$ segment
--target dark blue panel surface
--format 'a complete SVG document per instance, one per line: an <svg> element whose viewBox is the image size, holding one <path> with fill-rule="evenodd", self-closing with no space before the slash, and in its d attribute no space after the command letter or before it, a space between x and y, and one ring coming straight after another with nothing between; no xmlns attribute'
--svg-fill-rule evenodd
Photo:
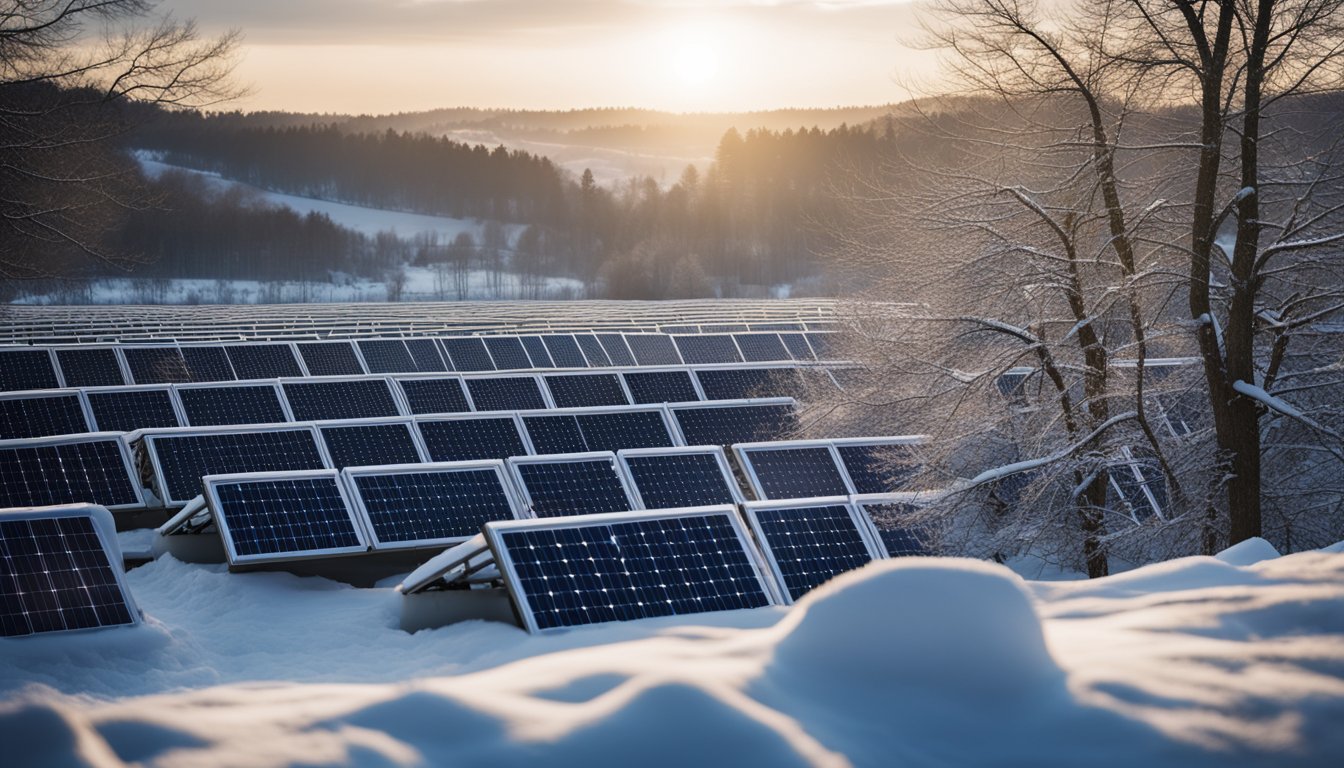
<svg viewBox="0 0 1344 768"><path fill-rule="evenodd" d="M524 336L519 338L524 347L530 360L530 368L542 369L556 367L544 342L540 336Z"/></svg>
<svg viewBox="0 0 1344 768"><path fill-rule="evenodd" d="M277 392L272 385L232 386L178 389L178 395L188 422L192 426L213 426L276 423L288 421Z"/></svg>
<svg viewBox="0 0 1344 768"><path fill-rule="evenodd" d="M439 340L445 352L451 360L454 370L461 372L484 371L497 370L481 338L475 337L444 337Z"/></svg>
<svg viewBox="0 0 1344 768"><path fill-rule="evenodd" d="M765 362L788 361L792 358L777 334L765 333L736 334L735 339L746 362Z"/></svg>
<svg viewBox="0 0 1344 768"><path fill-rule="evenodd" d="M238 378L223 347L210 346L190 346L181 348L181 353L192 382L212 382L231 381Z"/></svg>
<svg viewBox="0 0 1344 768"><path fill-rule="evenodd" d="M706 400L725 400L776 397L798 397L802 395L802 381L795 370L778 368L759 368L755 369L716 369L695 371Z"/></svg>
<svg viewBox="0 0 1344 768"><path fill-rule="evenodd" d="M174 409L169 392L165 389L153 390L133 390L88 392L87 396L97 430L129 432L139 429L182 426Z"/></svg>
<svg viewBox="0 0 1344 768"><path fill-rule="evenodd" d="M846 495L850 492L829 450L824 447L805 447L807 448L751 449L746 452L765 497L771 499L789 499Z"/></svg>
<svg viewBox="0 0 1344 768"><path fill-rule="evenodd" d="M921 556L933 554L923 540L923 536L917 528L908 524L905 519L917 509L913 504L895 502L891 503L864 504L863 509L869 516L889 557L914 556Z"/></svg>
<svg viewBox="0 0 1344 768"><path fill-rule="evenodd" d="M557 374L544 377L556 407L562 408L573 407L595 407L621 405L628 405L629 401L623 389L617 374L613 373L567 375Z"/></svg>
<svg viewBox="0 0 1344 768"><path fill-rule="evenodd" d="M614 451L622 449L669 447L674 446L674 441L661 414L655 411L625 411L610 413L576 414L576 418L589 451Z"/></svg>
<svg viewBox="0 0 1344 768"><path fill-rule="evenodd" d="M639 456L626 457L625 463L646 509L664 509L736 503L736 498L728 485L716 456L706 453Z"/></svg>
<svg viewBox="0 0 1344 768"><path fill-rule="evenodd" d="M176 347L154 347L152 348L125 348L122 352L135 384L187 383L192 380L184 360Z"/></svg>
<svg viewBox="0 0 1344 768"><path fill-rule="evenodd" d="M622 334L616 333L600 333L595 335L613 366L632 366L637 363L630 350L626 345Z"/></svg>
<svg viewBox="0 0 1344 768"><path fill-rule="evenodd" d="M553 360L556 367L561 368L587 368L588 364L573 336L569 335L547 335L542 337L543 341Z"/></svg>
<svg viewBox="0 0 1344 768"><path fill-rule="evenodd" d="M526 370L533 367L532 362L522 343L517 337L484 337L484 342L497 370Z"/></svg>
<svg viewBox="0 0 1344 768"><path fill-rule="evenodd" d="M732 407L716 407L712 406L678 409L673 412L688 445L731 445L736 443L770 441L784 439L796 429L796 417L792 406L782 404Z"/></svg>
<svg viewBox="0 0 1344 768"><path fill-rule="evenodd" d="M471 410L461 380L456 378L446 378L434 379L406 379L398 380L412 415L466 412Z"/></svg>
<svg viewBox="0 0 1344 768"><path fill-rule="evenodd" d="M43 506L77 503L92 503L110 507L137 504L136 489L126 469L118 443L114 437L83 442L0 449L0 508Z"/></svg>
<svg viewBox="0 0 1344 768"><path fill-rule="evenodd" d="M361 340L357 343L369 373L377 374L384 373L407 373L416 372L418 368L404 342L398 339L376 339L374 340Z"/></svg>
<svg viewBox="0 0 1344 768"><path fill-rule="evenodd" d="M133 624L134 620L113 569L122 565L111 563L91 519L87 516L24 519L0 518L0 636L11 637L42 633Z"/></svg>
<svg viewBox="0 0 1344 768"><path fill-rule="evenodd" d="M845 505L813 507L776 509L758 509L753 512L772 559L777 565L789 595L796 601L809 591L839 574L859 568L871 561L872 556Z"/></svg>
<svg viewBox="0 0 1344 768"><path fill-rule="evenodd" d="M405 340L406 349L410 354L414 362L416 370L423 373L442 372L449 370L447 363L442 356L441 351L436 339L430 338L411 338Z"/></svg>
<svg viewBox="0 0 1344 768"><path fill-rule="evenodd" d="M878 444L874 445L839 445L837 449L858 494L895 492L903 490L908 479L918 469L912 446L899 444Z"/></svg>
<svg viewBox="0 0 1344 768"><path fill-rule="evenodd" d="M379 542L405 542L471 536L479 533L485 522L514 518L507 495L496 472L488 469L451 471L433 471L354 476L354 482Z"/></svg>
<svg viewBox="0 0 1344 768"><path fill-rule="evenodd" d="M523 410L543 409L547 406L536 379L529 377L491 377L465 380L476 411Z"/></svg>
<svg viewBox="0 0 1344 768"><path fill-rule="evenodd" d="M649 404L696 401L700 399L689 371L652 371L648 372L632 371L622 374L636 404Z"/></svg>
<svg viewBox="0 0 1344 768"><path fill-rule="evenodd" d="M337 342L312 342L300 343L296 345L310 375L315 376L360 375L366 372L362 366L350 342L346 341Z"/></svg>
<svg viewBox="0 0 1344 768"><path fill-rule="evenodd" d="M589 367L610 367L612 363L602 345L593 334L575 334L574 338L588 362Z"/></svg>
<svg viewBox="0 0 1344 768"><path fill-rule="evenodd" d="M683 363L670 336L659 334L628 334L625 339L638 365L644 366L663 365L679 365Z"/></svg>
<svg viewBox="0 0 1344 768"><path fill-rule="evenodd" d="M419 421L418 427L431 459L436 462L487 459L505 459L528 454L513 418L486 418L437 421Z"/></svg>
<svg viewBox="0 0 1344 768"><path fill-rule="evenodd" d="M523 421L532 445L538 454L578 453L587 451L587 445L577 419L572 414L543 416L524 416Z"/></svg>
<svg viewBox="0 0 1344 768"><path fill-rule="evenodd" d="M47 350L21 349L19 350L0 350L0 391L15 391L59 388L60 384Z"/></svg>
<svg viewBox="0 0 1344 768"><path fill-rule="evenodd" d="M319 428L334 468L412 463L419 463L421 458L407 424L377 424Z"/></svg>
<svg viewBox="0 0 1344 768"><path fill-rule="evenodd" d="M156 439L155 446L169 499L188 500L201 493L201 478L207 475L249 472L282 471L324 468L324 463L314 437L308 431L291 429L259 432L164 436Z"/></svg>
<svg viewBox="0 0 1344 768"><path fill-rule="evenodd" d="M285 377L298 377L304 375L292 350L287 344L253 344L226 347L229 360L239 380L256 379L269 379Z"/></svg>
<svg viewBox="0 0 1344 768"><path fill-rule="evenodd" d="M0 398L0 440L84 433L91 431L76 393L49 396L16 398Z"/></svg>
<svg viewBox="0 0 1344 768"><path fill-rule="evenodd" d="M57 350L56 354L67 387L117 386L126 384L115 351L109 348L92 348L90 349L69 349ZM0 358L0 365L4 365L4 358Z"/></svg>
<svg viewBox="0 0 1344 768"><path fill-rule="evenodd" d="M743 362L731 335L686 335L673 338L684 361L691 365Z"/></svg>
<svg viewBox="0 0 1344 768"><path fill-rule="evenodd" d="M378 379L362 380L286 382L282 386L295 420L299 421L386 417L399 415L395 400L386 381Z"/></svg>
<svg viewBox="0 0 1344 768"><path fill-rule="evenodd" d="M257 481L219 484L216 489L220 507L214 511L224 519L235 551L240 556L291 554L359 546L360 541L335 477L320 477Z"/></svg>
<svg viewBox="0 0 1344 768"><path fill-rule="evenodd" d="M632 510L633 504L625 490L613 461L608 459L564 461L519 464L516 468L531 499L533 513L538 517L555 517Z"/></svg>
<svg viewBox="0 0 1344 768"><path fill-rule="evenodd" d="M794 360L806 362L815 360L816 356L808 343L805 335L801 333L783 333L779 335L781 340Z"/></svg>

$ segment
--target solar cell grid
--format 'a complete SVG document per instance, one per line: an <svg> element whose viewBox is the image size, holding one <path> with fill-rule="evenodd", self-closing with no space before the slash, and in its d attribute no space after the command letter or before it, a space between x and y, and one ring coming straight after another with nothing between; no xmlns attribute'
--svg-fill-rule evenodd
<svg viewBox="0 0 1344 768"><path fill-rule="evenodd" d="M734 447L742 459L757 491L763 499L785 499L839 496L851 493L829 446L807 446L772 448L739 446Z"/></svg>
<svg viewBox="0 0 1344 768"><path fill-rule="evenodd" d="M145 438L152 462L157 470L161 494L168 505L185 503L201 492L201 478L207 475L249 472L291 471L323 468L327 465L318 445L315 433L309 428L207 432L182 432L150 435Z"/></svg>
<svg viewBox="0 0 1344 768"><path fill-rule="evenodd" d="M331 342L309 342L295 344L310 375L317 376L361 375L365 372L350 342L344 341L335 341Z"/></svg>
<svg viewBox="0 0 1344 768"><path fill-rule="evenodd" d="M50 389L59 388L60 384L50 353L44 349L0 350L0 391L12 391Z"/></svg>
<svg viewBox="0 0 1344 768"><path fill-rule="evenodd" d="M590 367L610 367L612 362L595 335L580 333L573 336L587 361Z"/></svg>
<svg viewBox="0 0 1344 768"><path fill-rule="evenodd" d="M325 426L319 428L333 467L338 468L362 466L415 463L423 460L415 441L410 423L367 424L342 426Z"/></svg>
<svg viewBox="0 0 1344 768"><path fill-rule="evenodd" d="M631 366L637 364L622 335L618 333L604 333L595 335L613 366Z"/></svg>
<svg viewBox="0 0 1344 768"><path fill-rule="evenodd" d="M547 404L537 380L535 376L498 376L494 377L470 378L465 380L475 411L524 410L545 409Z"/></svg>
<svg viewBox="0 0 1344 768"><path fill-rule="evenodd" d="M292 348L287 344L250 344L224 347L238 380L261 379L270 379L286 377L300 377L304 375Z"/></svg>
<svg viewBox="0 0 1344 768"><path fill-rule="evenodd" d="M379 378L318 381L288 381L281 384L295 421L302 421L389 417L401 415L387 380Z"/></svg>
<svg viewBox="0 0 1344 768"><path fill-rule="evenodd" d="M127 347L122 349L122 353L131 374L133 382L138 384L185 383L192 380L180 351L175 347Z"/></svg>
<svg viewBox="0 0 1344 768"><path fill-rule="evenodd" d="M494 371L496 367L482 339L477 337L444 337L439 340L445 352L452 363L454 370L461 372L484 371Z"/></svg>
<svg viewBox="0 0 1344 768"><path fill-rule="evenodd" d="M483 466L427 467L413 470L402 469L361 470L350 475L356 498L370 522L375 548L383 547L440 545L468 538L479 533L484 522L515 519L517 507L507 488L501 464L493 463Z"/></svg>
<svg viewBox="0 0 1344 768"><path fill-rule="evenodd" d="M868 519L885 555L892 558L906 556L922 556L932 554L916 526L909 524L908 517L919 509L914 503L893 501L877 502L859 501L858 506Z"/></svg>
<svg viewBox="0 0 1344 768"><path fill-rule="evenodd" d="M832 343L834 334L829 332L817 332L809 331L805 335L818 360L834 360L834 344Z"/></svg>
<svg viewBox="0 0 1344 768"><path fill-rule="evenodd" d="M808 342L805 335L801 333L782 333L778 336L794 360L806 362L815 360L816 356Z"/></svg>
<svg viewBox="0 0 1344 768"><path fill-rule="evenodd" d="M700 451L696 452L639 454L621 453L620 459L632 481L642 506L648 509L664 509L731 504L740 501L730 476L718 451Z"/></svg>
<svg viewBox="0 0 1344 768"><path fill-rule="evenodd" d="M379 339L377 340L361 340L356 343L368 371L372 374L417 372L418 368L404 342L399 339Z"/></svg>
<svg viewBox="0 0 1344 768"><path fill-rule="evenodd" d="M748 504L746 509L764 552L785 588L791 602L837 575L861 567L874 559L874 553L861 531L860 525L844 502L821 505L777 507Z"/></svg>
<svg viewBox="0 0 1344 768"><path fill-rule="evenodd" d="M315 555L366 551L367 545L356 523L335 472L286 477L210 478L207 484L207 493L216 522L226 543L231 563L282 560Z"/></svg>
<svg viewBox="0 0 1344 768"><path fill-rule="evenodd" d="M556 407L594 407L620 405L629 405L629 400L616 373L595 373L593 374L554 374L543 376Z"/></svg>
<svg viewBox="0 0 1344 768"><path fill-rule="evenodd" d="M0 440L84 433L91 431L79 394L74 392L54 393L48 395L16 397L12 396L0 397Z"/></svg>
<svg viewBox="0 0 1344 768"><path fill-rule="evenodd" d="M115 350L109 348L92 348L88 349L62 349L55 351L67 387L116 386L126 384ZM0 365L4 365L4 358L0 358Z"/></svg>
<svg viewBox="0 0 1344 768"><path fill-rule="evenodd" d="M545 460L511 461L533 514L537 517L552 517L625 511L635 507L618 469L613 455L587 458L573 458L551 457Z"/></svg>
<svg viewBox="0 0 1344 768"><path fill-rule="evenodd" d="M406 349L410 354L415 366L415 370L422 372L446 372L448 368L436 340L432 338L410 338L405 340Z"/></svg>
<svg viewBox="0 0 1344 768"><path fill-rule="evenodd" d="M454 376L440 378L404 379L397 380L412 415L466 412L471 410L462 381Z"/></svg>
<svg viewBox="0 0 1344 768"><path fill-rule="evenodd" d="M625 339L637 364L641 366L662 365L679 365L683 363L670 336L659 334L626 334Z"/></svg>
<svg viewBox="0 0 1344 768"><path fill-rule="evenodd" d="M677 371L628 371L622 374L635 404L648 404L697 401L701 399L689 370Z"/></svg>
<svg viewBox="0 0 1344 768"><path fill-rule="evenodd" d="M143 506L138 481L133 479L125 444L115 436L101 435L74 439L22 441L11 441L0 445L0 507L28 507L83 503L94 503L110 508Z"/></svg>
<svg viewBox="0 0 1344 768"><path fill-rule="evenodd" d="M575 414L588 451L613 451L623 449L666 447L676 445L660 410L625 410L621 411Z"/></svg>
<svg viewBox="0 0 1344 768"><path fill-rule="evenodd" d="M570 414L563 415L528 415L522 417L529 439L537 453L546 454L581 453L588 450L584 436L576 417Z"/></svg>
<svg viewBox="0 0 1344 768"><path fill-rule="evenodd" d="M897 492L903 490L905 483L918 469L915 448L909 444L891 443L837 443L836 448L856 493L864 494Z"/></svg>
<svg viewBox="0 0 1344 768"><path fill-rule="evenodd" d="M208 382L231 381L238 378L223 347L214 346L184 346L180 350L191 381L198 382Z"/></svg>
<svg viewBox="0 0 1344 768"><path fill-rule="evenodd" d="M737 443L754 442L783 439L796 428L796 416L792 404L762 404L738 406L695 406L672 409L686 445L731 445Z"/></svg>
<svg viewBox="0 0 1344 768"><path fill-rule="evenodd" d="M530 360L530 367L542 369L556 367L545 344L540 336L522 336L520 340L525 349Z"/></svg>
<svg viewBox="0 0 1344 768"><path fill-rule="evenodd" d="M517 337L502 336L484 337L484 342L497 370L525 370L533 367L532 362L521 341Z"/></svg>
<svg viewBox="0 0 1344 768"><path fill-rule="evenodd" d="M773 333L747 333L734 336L743 357L748 362L771 362L792 360L791 356L778 335Z"/></svg>
<svg viewBox="0 0 1344 768"><path fill-rule="evenodd" d="M802 395L802 382L794 368L745 368L741 369L698 369L695 374L707 400L731 400L770 397L796 397Z"/></svg>
<svg viewBox="0 0 1344 768"><path fill-rule="evenodd" d="M182 426L181 421L174 406L172 395L167 385L153 388L90 390L85 393L93 420L93 427L99 431L129 432L141 429Z"/></svg>
<svg viewBox="0 0 1344 768"><path fill-rule="evenodd" d="M118 576L121 563L112 560L91 516L95 510L89 510L80 515L75 507L67 514L29 514L14 512L0 513L0 636L15 637L45 633L136 624L137 618L133 603ZM105 525L112 526L105 510L96 510L106 517Z"/></svg>
<svg viewBox="0 0 1344 768"><path fill-rule="evenodd" d="M198 387L181 386L176 390L188 423L192 426L213 426L278 423L289 421L280 399L278 389L272 384L256 385L233 385Z"/></svg>
<svg viewBox="0 0 1344 768"><path fill-rule="evenodd" d="M518 423L512 415L493 418L478 418L443 420L418 420L417 425L431 460L436 462L490 459L505 459L528 454Z"/></svg>
<svg viewBox="0 0 1344 768"><path fill-rule="evenodd" d="M563 368L584 368L589 367L588 363L574 337L570 335L547 335L542 337L544 343L556 367Z"/></svg>

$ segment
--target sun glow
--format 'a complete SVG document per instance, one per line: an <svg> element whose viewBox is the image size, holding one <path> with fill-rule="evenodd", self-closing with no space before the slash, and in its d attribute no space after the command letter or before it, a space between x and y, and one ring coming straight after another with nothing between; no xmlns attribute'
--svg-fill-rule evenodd
<svg viewBox="0 0 1344 768"><path fill-rule="evenodd" d="M673 81L682 88L701 88L713 82L719 74L720 60L718 51L704 41L690 39L674 48L670 57L670 70Z"/></svg>

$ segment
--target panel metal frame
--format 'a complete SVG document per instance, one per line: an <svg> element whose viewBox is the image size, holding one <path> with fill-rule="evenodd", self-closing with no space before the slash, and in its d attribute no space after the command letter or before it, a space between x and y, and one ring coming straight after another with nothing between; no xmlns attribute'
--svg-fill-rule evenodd
<svg viewBox="0 0 1344 768"><path fill-rule="evenodd" d="M888 559L886 551L878 538L866 513L861 513L851 501L852 495L778 500L750 501L742 505L744 515L762 555L778 585L781 599L788 605L796 603L790 594L776 555L762 529L758 516L759 512L766 511L837 506L844 507L869 554L871 560Z"/></svg>
<svg viewBox="0 0 1344 768"><path fill-rule="evenodd" d="M736 505L741 505L747 501L733 473L726 456L720 446L679 446L668 448L655 448L623 449L615 453L626 476L629 480L640 509L648 509L629 465L629 458L660 456L675 456L709 454L713 456Z"/></svg>
<svg viewBox="0 0 1344 768"><path fill-rule="evenodd" d="M298 561L345 555L360 555L368 552L370 548L370 538L363 519L355 513L348 490L338 471L333 469L275 472L240 473L203 476L202 481L204 494L215 526L218 530L230 565L243 565L255 563ZM313 479L331 478L341 497L346 513L349 518L361 545L357 547L341 547L310 550L299 553L283 553L248 555L238 555L229 532L227 516L220 513L221 505L217 488L222 485L273 482L287 480Z"/></svg>
<svg viewBox="0 0 1344 768"><path fill-rule="evenodd" d="M305 431L310 434L325 468L330 469L332 462L324 441L313 422L295 422L264 425L243 425L233 426L162 428L142 430L139 434L141 449L149 463L155 492L165 508L179 508L189 503L192 499L169 498L161 462L158 453L157 440L166 438L229 434L240 434L285 431ZM269 474L265 473L233 473L238 474ZM291 474L283 472L278 474Z"/></svg>
<svg viewBox="0 0 1344 768"><path fill-rule="evenodd" d="M537 517L534 511L534 501L518 467L524 465L574 463L582 463L606 460L610 462L623 488L631 510L641 509L636 504L637 497L632 482L614 452L608 451L596 451L592 452L530 455L521 457L510 457L506 462L510 475L514 481L528 519L552 519Z"/></svg>
<svg viewBox="0 0 1344 768"><path fill-rule="evenodd" d="M99 505L110 511L140 509L146 508L146 502L144 489L132 458L126 432L91 432L79 435L67 435L8 440L0 441L0 449L19 448L39 448L45 446L50 446L108 441L116 441L123 468L129 481L136 500L133 504Z"/></svg>

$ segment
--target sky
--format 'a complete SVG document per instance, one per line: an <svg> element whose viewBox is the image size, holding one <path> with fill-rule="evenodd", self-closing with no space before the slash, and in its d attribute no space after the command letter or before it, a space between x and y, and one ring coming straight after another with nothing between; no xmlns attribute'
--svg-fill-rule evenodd
<svg viewBox="0 0 1344 768"><path fill-rule="evenodd" d="M159 10L195 20L207 34L238 28L246 39L237 76L253 93L231 108L316 112L383 113L457 106L563 109L591 107L636 107L680 111L740 111L795 107L829 107L891 103L908 97L904 82L931 70L927 56L905 46L917 32L916 18L906 0L428 0L161 0Z"/></svg>

